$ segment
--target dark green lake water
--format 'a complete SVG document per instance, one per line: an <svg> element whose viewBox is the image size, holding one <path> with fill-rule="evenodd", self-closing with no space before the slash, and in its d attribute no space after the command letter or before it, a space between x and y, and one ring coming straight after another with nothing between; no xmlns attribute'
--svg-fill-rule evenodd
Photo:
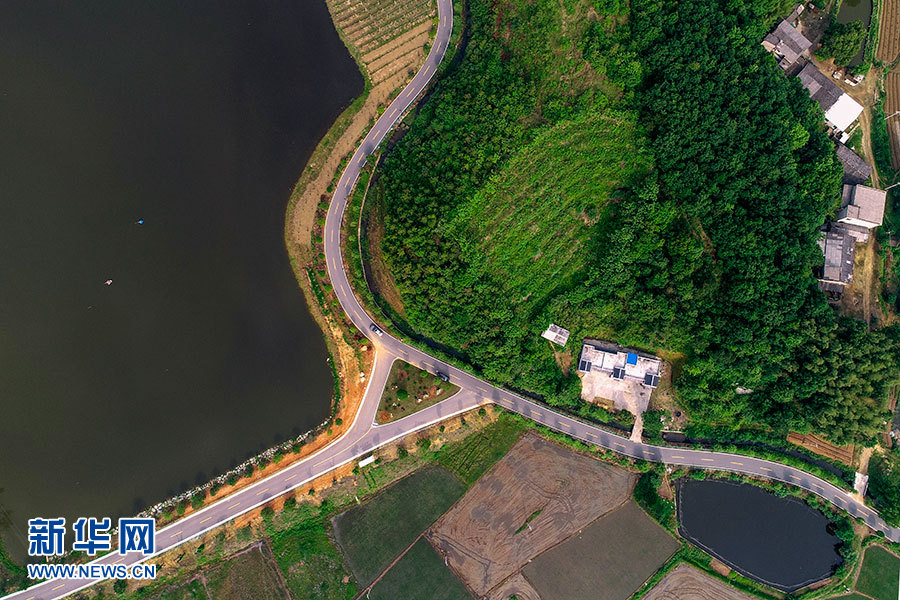
<svg viewBox="0 0 900 600"><path fill-rule="evenodd" d="M2 532L5 545L21 559L27 518L128 515L226 469L265 447L315 426L329 415L332 383L321 333L309 316L288 263L283 241L284 210L292 187L319 138L363 87L362 76L337 36L323 0L280 1L160 2L12 0L0 3L0 508L12 524Z"/></svg>

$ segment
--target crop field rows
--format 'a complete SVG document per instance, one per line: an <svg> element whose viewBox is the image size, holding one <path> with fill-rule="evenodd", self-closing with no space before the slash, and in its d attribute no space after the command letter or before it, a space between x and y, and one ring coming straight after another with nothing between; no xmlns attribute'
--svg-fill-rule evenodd
<svg viewBox="0 0 900 600"><path fill-rule="evenodd" d="M344 34L361 53L366 53L400 36L411 29L432 18L435 13L435 7L428 1L406 2L399 0L379 0L367 2L356 0L340 0L329 4L337 24Z"/></svg>
<svg viewBox="0 0 900 600"><path fill-rule="evenodd" d="M900 53L900 0L884 0L881 10L879 40L876 56L878 60L888 63L892 63Z"/></svg>
<svg viewBox="0 0 900 600"><path fill-rule="evenodd" d="M890 72L885 79L886 98L885 103L885 111L886 115L891 115L900 110L900 72ZM894 169L900 168L900 118L894 117L887 120L891 146L892 165ZM897 0L896 4L900 4L900 0ZM900 35L899 29L896 35Z"/></svg>
<svg viewBox="0 0 900 600"><path fill-rule="evenodd" d="M432 0L329 0L327 4L337 26L346 42L350 44L365 70L373 86L385 89L379 95L383 96L403 84L422 62L425 56L424 46L430 39L436 7Z"/></svg>

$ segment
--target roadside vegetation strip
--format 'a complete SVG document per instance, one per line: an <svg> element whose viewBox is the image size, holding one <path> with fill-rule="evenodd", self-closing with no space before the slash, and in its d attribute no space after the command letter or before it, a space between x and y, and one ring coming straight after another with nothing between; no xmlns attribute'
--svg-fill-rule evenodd
<svg viewBox="0 0 900 600"><path fill-rule="evenodd" d="M900 558L880 546L875 545L866 549L861 568L855 586L856 591L869 596L875 600L896 600L898 596L898 581L900 581Z"/></svg>
<svg viewBox="0 0 900 600"><path fill-rule="evenodd" d="M526 429L521 422L509 418L504 414L499 419L481 431L469 436L458 444L442 449L437 456L437 461L442 465L458 475L467 486L474 484L492 465L505 455L518 440Z"/></svg>
<svg viewBox="0 0 900 600"><path fill-rule="evenodd" d="M367 597L372 600L471 600L471 597L462 584L444 563L427 541L419 539L413 546L375 585Z"/></svg>
<svg viewBox="0 0 900 600"><path fill-rule="evenodd" d="M463 494L465 488L453 474L440 467L431 465L399 481L370 500L333 518L335 536L360 584L365 585L371 581Z"/></svg>

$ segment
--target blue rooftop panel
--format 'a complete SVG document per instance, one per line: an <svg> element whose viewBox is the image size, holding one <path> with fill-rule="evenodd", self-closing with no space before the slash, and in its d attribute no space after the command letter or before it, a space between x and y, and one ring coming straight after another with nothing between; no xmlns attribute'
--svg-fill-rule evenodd
<svg viewBox="0 0 900 600"><path fill-rule="evenodd" d="M627 353L627 356L626 363L630 365L636 365L637 363L638 358L637 354L633 353Z"/></svg>

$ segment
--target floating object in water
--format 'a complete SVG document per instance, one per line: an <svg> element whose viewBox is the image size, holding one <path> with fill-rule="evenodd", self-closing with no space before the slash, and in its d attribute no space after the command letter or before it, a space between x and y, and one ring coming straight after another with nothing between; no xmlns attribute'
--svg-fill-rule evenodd
<svg viewBox="0 0 900 600"><path fill-rule="evenodd" d="M112 285L113 281L112 279L109 279L104 282L106 286Z"/></svg>

